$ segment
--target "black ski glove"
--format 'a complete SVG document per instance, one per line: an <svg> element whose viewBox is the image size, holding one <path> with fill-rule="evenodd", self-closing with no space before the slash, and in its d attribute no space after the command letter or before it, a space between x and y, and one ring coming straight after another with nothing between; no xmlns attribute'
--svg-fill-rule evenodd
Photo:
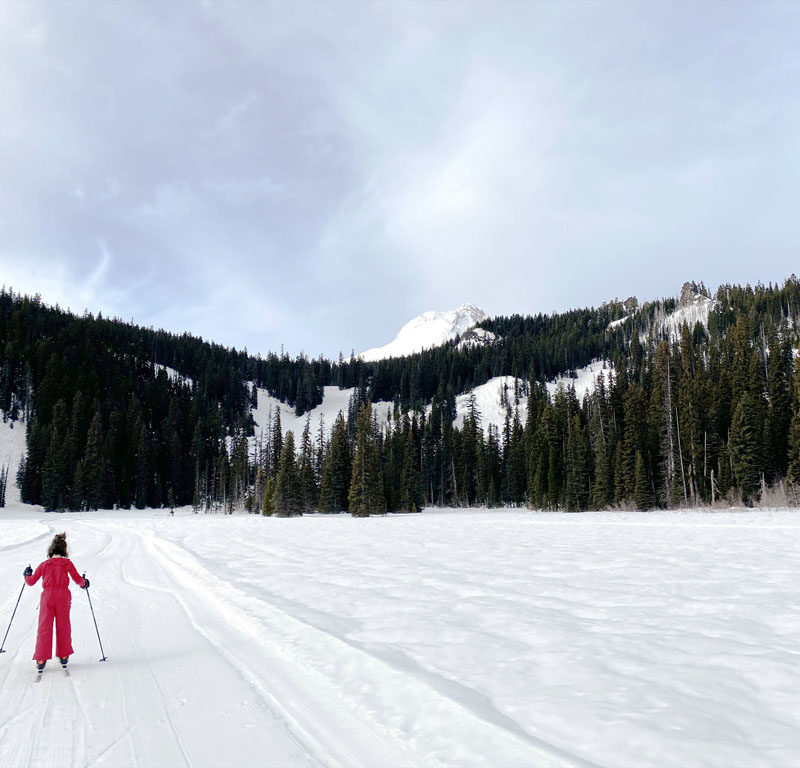
<svg viewBox="0 0 800 768"><path fill-rule="evenodd" d="M90 583L89 579L84 576L83 578L84 578L85 583L83 587L80 588L84 589L88 589L90 585Z"/></svg>
<svg viewBox="0 0 800 768"><path fill-rule="evenodd" d="M33 574L33 570L29 564L25 570L24 570L23 574L26 578L27 577L31 576Z"/></svg>

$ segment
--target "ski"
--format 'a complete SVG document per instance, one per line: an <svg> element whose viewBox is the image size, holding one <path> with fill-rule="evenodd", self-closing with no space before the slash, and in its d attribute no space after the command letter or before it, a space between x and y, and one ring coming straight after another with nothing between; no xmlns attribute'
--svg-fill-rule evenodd
<svg viewBox="0 0 800 768"><path fill-rule="evenodd" d="M43 674L43 670L39 672L37 669L36 679L35 677L34 683L40 683L42 679Z"/></svg>
<svg viewBox="0 0 800 768"><path fill-rule="evenodd" d="M65 665L62 667L65 677L71 677L70 672Z"/></svg>

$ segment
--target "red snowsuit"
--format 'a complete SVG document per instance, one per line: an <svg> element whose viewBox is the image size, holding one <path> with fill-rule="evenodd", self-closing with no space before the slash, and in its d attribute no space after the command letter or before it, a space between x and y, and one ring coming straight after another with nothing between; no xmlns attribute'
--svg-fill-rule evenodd
<svg viewBox="0 0 800 768"><path fill-rule="evenodd" d="M81 587L85 586L85 581L79 574L71 561L60 556L54 556L40 564L31 576L26 576L25 581L30 586L34 586L39 579L43 578L43 589L40 605L37 641L33 660L48 660L52 657L53 618L56 623L56 655L61 658L69 656L73 653L71 638L70 616L71 594L69 588L69 577Z"/></svg>

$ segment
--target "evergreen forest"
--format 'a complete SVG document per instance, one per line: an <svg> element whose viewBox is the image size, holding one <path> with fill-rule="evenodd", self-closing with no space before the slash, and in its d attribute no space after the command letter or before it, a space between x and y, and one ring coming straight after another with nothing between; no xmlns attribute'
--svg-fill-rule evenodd
<svg viewBox="0 0 800 768"><path fill-rule="evenodd" d="M264 358L185 334L178 335L86 313L81 316L5 289L0 292L0 409L4 421L25 430L27 451L19 467L0 467L0 506L9 482L18 484L22 500L54 511L108 508L194 506L196 511L247 511L288 517L314 511L358 515L418 511L425 506L515 506L570 511L616 507L643 509L714 504L797 503L800 498L800 368L798 357L800 283L793 275L782 285L720 286L714 294L691 283L691 296L713 300L707 322L673 328L663 322L679 304L673 298L644 303L612 301L599 307L557 313L493 318L480 325L498 337L490 344L465 346L456 341L407 357L365 363L353 354L333 360L271 353ZM352 390L349 406L329 428L308 418L300 435L283 431L278 409L257 434L251 412L263 389L302 416L321 403L326 385ZM455 426L456 397L498 376L515 377L503 395L505 424L485 426L474 396L461 426ZM596 360L607 362L594 390L580 401L573 387L561 387L550 396L544 383ZM389 423L379 423L372 406L380 401L392 403Z"/></svg>

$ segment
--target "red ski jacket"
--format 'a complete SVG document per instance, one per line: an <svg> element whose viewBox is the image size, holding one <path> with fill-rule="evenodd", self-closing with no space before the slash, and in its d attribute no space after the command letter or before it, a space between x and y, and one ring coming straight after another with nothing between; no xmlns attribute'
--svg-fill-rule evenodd
<svg viewBox="0 0 800 768"><path fill-rule="evenodd" d="M42 562L31 576L25 577L26 583L30 586L34 586L40 578L43 578L43 589L60 588L65 588L69 586L69 576L81 588L85 586L85 581L79 574L72 562L67 558L56 556Z"/></svg>

